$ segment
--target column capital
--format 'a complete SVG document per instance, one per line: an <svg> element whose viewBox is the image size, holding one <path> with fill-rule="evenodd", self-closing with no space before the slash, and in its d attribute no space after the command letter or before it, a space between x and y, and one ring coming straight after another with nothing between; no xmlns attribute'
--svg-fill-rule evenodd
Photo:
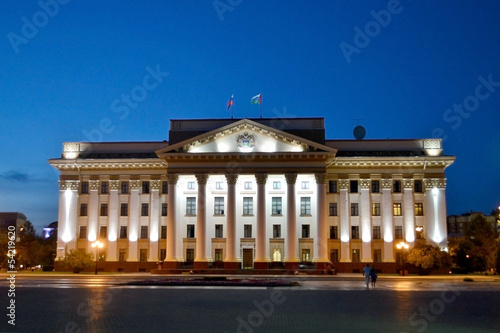
<svg viewBox="0 0 500 333"><path fill-rule="evenodd" d="M97 180L90 180L88 181L89 183L89 190L99 190L99 182L101 181Z"/></svg>
<svg viewBox="0 0 500 333"><path fill-rule="evenodd" d="M369 189L370 187L370 183L371 183L370 179L360 179L360 185L361 189Z"/></svg>
<svg viewBox="0 0 500 333"><path fill-rule="evenodd" d="M425 178L424 180L425 188L427 189L431 189L435 187L445 189L446 187L446 178Z"/></svg>
<svg viewBox="0 0 500 333"><path fill-rule="evenodd" d="M392 179L382 179L382 188L385 189L391 189L392 187Z"/></svg>
<svg viewBox="0 0 500 333"><path fill-rule="evenodd" d="M118 180L109 180L109 189L112 190L117 190L119 189L119 185L120 181Z"/></svg>
<svg viewBox="0 0 500 333"><path fill-rule="evenodd" d="M150 183L151 189L154 190L159 190L161 185L161 180L151 180Z"/></svg>
<svg viewBox="0 0 500 333"><path fill-rule="evenodd" d="M315 175L316 183L319 184L326 184L326 174L324 173L316 173Z"/></svg>
<svg viewBox="0 0 500 333"><path fill-rule="evenodd" d="M78 190L80 181L78 180L60 180L59 183L59 189L62 190L68 190L66 189L74 190Z"/></svg>
<svg viewBox="0 0 500 333"><path fill-rule="evenodd" d="M403 181L403 187L406 189L413 189L414 185L414 180L411 178L404 178Z"/></svg>
<svg viewBox="0 0 500 333"><path fill-rule="evenodd" d="M196 180L197 178L197 183L201 185L206 185L207 181L209 177L209 174L203 173L201 174L195 174Z"/></svg>
<svg viewBox="0 0 500 333"><path fill-rule="evenodd" d="M268 176L267 174L263 173L257 173L259 174L255 174L256 181L258 185L262 185L266 184L266 183Z"/></svg>
<svg viewBox="0 0 500 333"><path fill-rule="evenodd" d="M225 174L226 179L227 183L231 185L235 185L237 180L238 176L237 174Z"/></svg>
<svg viewBox="0 0 500 333"><path fill-rule="evenodd" d="M287 184L295 184L296 182L297 177L297 173L286 173L285 176Z"/></svg>
<svg viewBox="0 0 500 333"><path fill-rule="evenodd" d="M166 176L168 184L171 185L176 185L179 177L178 174L167 174Z"/></svg>
<svg viewBox="0 0 500 333"><path fill-rule="evenodd" d="M340 179L338 180L339 184L339 187L342 191L342 189L347 190L348 190L349 186L349 180L347 179Z"/></svg>
<svg viewBox="0 0 500 333"><path fill-rule="evenodd" d="M128 181L130 182L130 188L133 189L139 189L141 185L141 181L139 180L132 180Z"/></svg>

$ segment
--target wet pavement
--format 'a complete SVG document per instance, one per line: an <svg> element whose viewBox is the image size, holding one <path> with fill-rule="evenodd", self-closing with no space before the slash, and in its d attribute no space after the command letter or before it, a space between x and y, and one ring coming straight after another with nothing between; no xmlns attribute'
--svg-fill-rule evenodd
<svg viewBox="0 0 500 333"><path fill-rule="evenodd" d="M271 288L267 287L207 287L121 286L120 282L149 278L151 275L98 276L16 276L15 297L7 297L9 288L5 275L1 275L0 292L0 307L4 309L0 326L0 332L356 332L500 332L500 280L493 277L473 277L475 282L464 282L462 277L380 277L375 288L367 288L361 275L347 275L331 277L319 277L301 276L289 278L299 282L300 286ZM15 299L15 326L8 324L8 301Z"/></svg>

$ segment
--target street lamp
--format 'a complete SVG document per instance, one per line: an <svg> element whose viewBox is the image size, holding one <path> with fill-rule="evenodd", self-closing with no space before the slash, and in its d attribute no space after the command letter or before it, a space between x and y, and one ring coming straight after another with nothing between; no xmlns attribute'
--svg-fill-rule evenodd
<svg viewBox="0 0 500 333"><path fill-rule="evenodd" d="M400 252L400 261L401 271L401 275L404 276L403 260L404 250L408 250L409 246L408 244L402 241L396 245L397 248Z"/></svg>
<svg viewBox="0 0 500 333"><path fill-rule="evenodd" d="M96 241L90 245L97 250L94 251L96 252L95 257L96 262L95 269L95 275L97 275L97 271L98 257L98 250L104 246L104 244L99 241Z"/></svg>

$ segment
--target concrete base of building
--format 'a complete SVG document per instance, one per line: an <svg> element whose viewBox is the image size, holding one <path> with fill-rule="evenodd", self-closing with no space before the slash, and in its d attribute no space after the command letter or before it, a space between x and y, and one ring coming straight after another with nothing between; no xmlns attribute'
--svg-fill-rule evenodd
<svg viewBox="0 0 500 333"><path fill-rule="evenodd" d="M257 270L266 269L266 270L270 268L268 262L254 262L254 269Z"/></svg>
<svg viewBox="0 0 500 333"><path fill-rule="evenodd" d="M224 262L223 266L224 268L224 270L237 270L241 269L241 263L239 262L233 261L235 262Z"/></svg>
<svg viewBox="0 0 500 333"><path fill-rule="evenodd" d="M288 270L298 270L299 268L299 263L297 262L285 262L285 269Z"/></svg>
<svg viewBox="0 0 500 333"><path fill-rule="evenodd" d="M209 268L209 263L206 261L195 261L193 264L193 269L196 270L205 270Z"/></svg>

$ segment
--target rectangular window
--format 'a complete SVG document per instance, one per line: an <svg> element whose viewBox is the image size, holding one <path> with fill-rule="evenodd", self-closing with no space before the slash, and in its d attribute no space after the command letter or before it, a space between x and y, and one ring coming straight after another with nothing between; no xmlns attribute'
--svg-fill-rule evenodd
<svg viewBox="0 0 500 333"><path fill-rule="evenodd" d="M402 216L402 207L401 203L393 203L393 215L396 216Z"/></svg>
<svg viewBox="0 0 500 333"><path fill-rule="evenodd" d="M218 262L222 262L223 260L223 249L215 249L214 257L214 261Z"/></svg>
<svg viewBox="0 0 500 333"><path fill-rule="evenodd" d="M416 238L419 239L425 239L424 232L424 227L422 226L417 226L415 230L416 230Z"/></svg>
<svg viewBox="0 0 500 333"><path fill-rule="evenodd" d="M281 225L273 225L273 238L281 238Z"/></svg>
<svg viewBox="0 0 500 333"><path fill-rule="evenodd" d="M140 193L149 193L150 191L150 185L149 181L143 181L142 184L142 192Z"/></svg>
<svg viewBox="0 0 500 333"><path fill-rule="evenodd" d="M282 213L282 198L280 197L272 197L272 215L281 215Z"/></svg>
<svg viewBox="0 0 500 333"><path fill-rule="evenodd" d="M148 226L141 226L140 231L140 237L141 239L145 239L149 238L148 235Z"/></svg>
<svg viewBox="0 0 500 333"><path fill-rule="evenodd" d="M194 197L187 197L186 200L186 215L196 215L196 198Z"/></svg>
<svg viewBox="0 0 500 333"><path fill-rule="evenodd" d="M195 190L195 182L191 181L187 183L187 189L190 190Z"/></svg>
<svg viewBox="0 0 500 333"><path fill-rule="evenodd" d="M250 225L246 224L245 226L244 224L244 238L252 238L252 225Z"/></svg>
<svg viewBox="0 0 500 333"><path fill-rule="evenodd" d="M127 181L122 181L121 184L121 194L128 194L129 192L129 182Z"/></svg>
<svg viewBox="0 0 500 333"><path fill-rule="evenodd" d="M359 226L351 226L351 238L354 239L359 239Z"/></svg>
<svg viewBox="0 0 500 333"><path fill-rule="evenodd" d="M86 238L87 236L87 227L85 226L80 226L79 234L79 238Z"/></svg>
<svg viewBox="0 0 500 333"><path fill-rule="evenodd" d="M251 197L243 197L243 215L253 215L253 198Z"/></svg>
<svg viewBox="0 0 500 333"><path fill-rule="evenodd" d="M216 189L219 190L223 190L223 182L216 182Z"/></svg>
<svg viewBox="0 0 500 333"><path fill-rule="evenodd" d="M360 250L358 249L352 249L352 262L360 262Z"/></svg>
<svg viewBox="0 0 500 333"><path fill-rule="evenodd" d="M148 216L149 214L149 204L147 203L142 203L141 206L141 216Z"/></svg>
<svg viewBox="0 0 500 333"><path fill-rule="evenodd" d="M147 261L147 249L140 249L140 256L139 261L143 262Z"/></svg>
<svg viewBox="0 0 500 333"><path fill-rule="evenodd" d="M403 239L403 231L402 226L395 226L395 239Z"/></svg>
<svg viewBox="0 0 500 333"><path fill-rule="evenodd" d="M373 180L371 183L371 187L372 193L379 193L380 191L380 181L378 180Z"/></svg>
<svg viewBox="0 0 500 333"><path fill-rule="evenodd" d="M329 203L329 216L338 216L338 208L337 203Z"/></svg>
<svg viewBox="0 0 500 333"><path fill-rule="evenodd" d="M99 238L106 239L107 237L107 226L100 226L99 234Z"/></svg>
<svg viewBox="0 0 500 333"><path fill-rule="evenodd" d="M126 239L127 237L127 226L120 226L120 239Z"/></svg>
<svg viewBox="0 0 500 333"><path fill-rule="evenodd" d="M422 193L423 191L423 185L422 180L415 180L414 183L414 189L415 193Z"/></svg>
<svg viewBox="0 0 500 333"><path fill-rule="evenodd" d="M301 215L311 215L311 206L310 197L301 197Z"/></svg>
<svg viewBox="0 0 500 333"><path fill-rule="evenodd" d="M332 263L336 263L339 262L338 249L330 249L330 260Z"/></svg>
<svg viewBox="0 0 500 333"><path fill-rule="evenodd" d="M163 239L166 239L167 237L167 226L161 226L161 237L159 238Z"/></svg>
<svg viewBox="0 0 500 333"><path fill-rule="evenodd" d="M81 203L80 208L80 216L87 216L88 212L87 213L88 205L85 203Z"/></svg>
<svg viewBox="0 0 500 333"><path fill-rule="evenodd" d="M351 180L350 183L350 193L358 193L358 181L354 180Z"/></svg>
<svg viewBox="0 0 500 333"><path fill-rule="evenodd" d="M380 214L380 203L372 203L372 216L380 216L381 212Z"/></svg>
<svg viewBox="0 0 500 333"><path fill-rule="evenodd" d="M337 193L337 181L331 180L329 181L328 182L328 189L329 193Z"/></svg>
<svg viewBox="0 0 500 333"><path fill-rule="evenodd" d="M109 183L107 181L103 181L101 184L101 194L108 194L109 192Z"/></svg>
<svg viewBox="0 0 500 333"><path fill-rule="evenodd" d="M309 189L309 182L307 181L302 181L301 185L301 189L306 190L304 189Z"/></svg>
<svg viewBox="0 0 500 333"><path fill-rule="evenodd" d="M401 180L394 180L393 185L393 192L396 193L401 193Z"/></svg>
<svg viewBox="0 0 500 333"><path fill-rule="evenodd" d="M381 239L381 230L380 226L373 226L373 239Z"/></svg>
<svg viewBox="0 0 500 333"><path fill-rule="evenodd" d="M273 181L273 189L276 190L280 190L281 188L281 182L279 181Z"/></svg>
<svg viewBox="0 0 500 333"><path fill-rule="evenodd" d="M122 262L125 261L126 255L126 249L119 249L119 256L118 260Z"/></svg>
<svg viewBox="0 0 500 333"><path fill-rule="evenodd" d="M310 249L302 249L302 251L301 258L302 262L310 262L311 260L310 253Z"/></svg>
<svg viewBox="0 0 500 333"><path fill-rule="evenodd" d="M194 249L186 249L186 261L187 263L191 263L194 262Z"/></svg>
<svg viewBox="0 0 500 333"><path fill-rule="evenodd" d="M120 210L120 216L128 216L128 203L121 203Z"/></svg>
<svg viewBox="0 0 500 333"><path fill-rule="evenodd" d="M380 249L374 249L373 258L374 258L374 262L382 262L382 250Z"/></svg>
<svg viewBox="0 0 500 333"><path fill-rule="evenodd" d="M216 224L215 227L215 238L223 238L223 225L221 224Z"/></svg>
<svg viewBox="0 0 500 333"><path fill-rule="evenodd" d="M187 236L185 237L190 238L194 238L195 236L195 225L193 224L188 224L187 227Z"/></svg>
<svg viewBox="0 0 500 333"><path fill-rule="evenodd" d="M302 238L310 238L310 225L302 225Z"/></svg>
<svg viewBox="0 0 500 333"><path fill-rule="evenodd" d="M108 216L108 204L104 203L102 203L100 209L100 216Z"/></svg>
<svg viewBox="0 0 500 333"><path fill-rule="evenodd" d="M244 183L244 189L247 190L251 190L252 188L252 182L248 182L248 181Z"/></svg>
<svg viewBox="0 0 500 333"><path fill-rule="evenodd" d="M167 216L168 214L168 203L162 203L161 212L161 216Z"/></svg>
<svg viewBox="0 0 500 333"><path fill-rule="evenodd" d="M417 203L415 203L415 216L422 216L424 215L423 208L423 203L419 202Z"/></svg>
<svg viewBox="0 0 500 333"><path fill-rule="evenodd" d="M89 192L89 183L86 181L82 181L81 184L81 194L88 194Z"/></svg>
<svg viewBox="0 0 500 333"><path fill-rule="evenodd" d="M336 226L330 226L330 239L338 239L338 227Z"/></svg>
<svg viewBox="0 0 500 333"><path fill-rule="evenodd" d="M359 216L359 214L358 203L351 203L351 216Z"/></svg>
<svg viewBox="0 0 500 333"><path fill-rule="evenodd" d="M224 215L224 197L215 197L214 200L214 215Z"/></svg>
<svg viewBox="0 0 500 333"><path fill-rule="evenodd" d="M166 181L162 181L162 194L168 194L168 182Z"/></svg>

